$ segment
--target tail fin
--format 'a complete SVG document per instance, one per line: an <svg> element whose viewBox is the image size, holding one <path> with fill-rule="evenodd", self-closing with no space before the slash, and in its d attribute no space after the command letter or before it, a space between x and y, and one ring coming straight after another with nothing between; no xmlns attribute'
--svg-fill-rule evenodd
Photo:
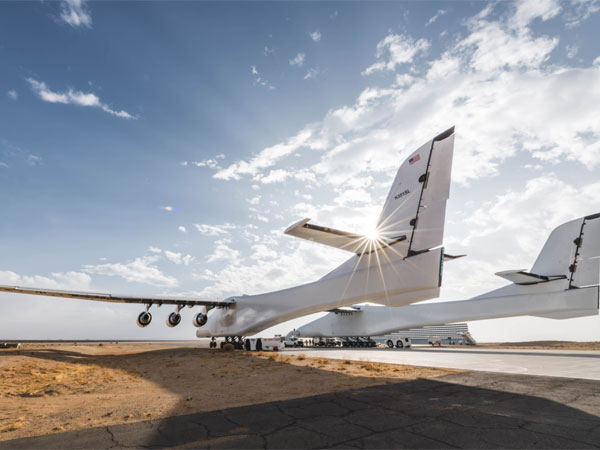
<svg viewBox="0 0 600 450"><path fill-rule="evenodd" d="M396 250L408 256L442 245L446 202L449 197L449 192L454 141L454 126L426 143L414 152L399 168L378 221L377 228L380 237L387 240L393 240L400 236L406 236L407 239L395 246Z"/></svg>
<svg viewBox="0 0 600 450"><path fill-rule="evenodd" d="M600 285L600 213L567 222L554 229L550 235L531 270L533 274L550 277L563 275L569 279L569 288L573 288L596 285Z"/></svg>

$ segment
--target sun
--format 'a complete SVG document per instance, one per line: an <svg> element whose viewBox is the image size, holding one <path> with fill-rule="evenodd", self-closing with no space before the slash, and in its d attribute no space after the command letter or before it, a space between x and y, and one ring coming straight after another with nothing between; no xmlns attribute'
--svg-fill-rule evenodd
<svg viewBox="0 0 600 450"><path fill-rule="evenodd" d="M373 241L378 240L379 238L379 231L375 228L371 228L373 229L369 229L365 234L365 237L370 240Z"/></svg>

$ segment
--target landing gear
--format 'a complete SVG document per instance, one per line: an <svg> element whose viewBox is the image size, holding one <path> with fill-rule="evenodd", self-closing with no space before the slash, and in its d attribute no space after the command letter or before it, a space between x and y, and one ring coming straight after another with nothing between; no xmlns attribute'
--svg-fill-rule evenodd
<svg viewBox="0 0 600 450"><path fill-rule="evenodd" d="M209 348L215 348L217 347L217 343L215 337L212 337L210 342L209 344Z"/></svg>
<svg viewBox="0 0 600 450"><path fill-rule="evenodd" d="M403 342L401 341L403 340L398 340L396 343L396 347L399 348L403 348L404 346Z"/></svg>
<svg viewBox="0 0 600 450"><path fill-rule="evenodd" d="M387 341L386 344L388 348L393 348L394 346L394 344L392 340L391 339Z"/></svg>
<svg viewBox="0 0 600 450"><path fill-rule="evenodd" d="M239 350L243 350L244 348L244 338L241 336L226 336L222 342L220 344L220 348L223 349L226 344L230 344L234 346L235 349ZM214 348L216 348L216 341L214 344ZM211 338L214 339L216 338Z"/></svg>

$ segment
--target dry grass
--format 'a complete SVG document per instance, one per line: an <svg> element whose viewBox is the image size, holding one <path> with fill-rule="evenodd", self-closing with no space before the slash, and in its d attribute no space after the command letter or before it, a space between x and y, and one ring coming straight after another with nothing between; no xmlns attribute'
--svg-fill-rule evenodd
<svg viewBox="0 0 600 450"><path fill-rule="evenodd" d="M21 429L25 423L25 417L22 416L17 418L14 422L3 425L0 425L0 433L10 432L11 431L15 431Z"/></svg>

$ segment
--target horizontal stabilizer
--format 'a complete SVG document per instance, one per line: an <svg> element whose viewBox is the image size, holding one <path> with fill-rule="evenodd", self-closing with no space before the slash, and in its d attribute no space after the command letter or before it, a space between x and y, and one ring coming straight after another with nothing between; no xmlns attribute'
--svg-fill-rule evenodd
<svg viewBox="0 0 600 450"><path fill-rule="evenodd" d="M449 261L450 261L461 258L467 256L466 254L458 255L452 255L444 253L443 258L444 258L444 262Z"/></svg>
<svg viewBox="0 0 600 450"><path fill-rule="evenodd" d="M407 235L400 235L392 238L378 239L372 239L366 236L322 226L310 224L310 219L304 219L287 228L284 232L285 234L301 238L344 250L360 255L376 251L407 239Z"/></svg>
<svg viewBox="0 0 600 450"><path fill-rule="evenodd" d="M361 308L357 306L349 306L345 307L340 307L326 311L328 312L332 312L336 314L352 314L360 312L362 312Z"/></svg>
<svg viewBox="0 0 600 450"><path fill-rule="evenodd" d="M523 269L524 270L512 270L497 272L495 275L499 276L515 284L521 285L525 285L542 283L559 279L564 279L567 277L564 275L559 275L549 276L541 275L530 273Z"/></svg>

